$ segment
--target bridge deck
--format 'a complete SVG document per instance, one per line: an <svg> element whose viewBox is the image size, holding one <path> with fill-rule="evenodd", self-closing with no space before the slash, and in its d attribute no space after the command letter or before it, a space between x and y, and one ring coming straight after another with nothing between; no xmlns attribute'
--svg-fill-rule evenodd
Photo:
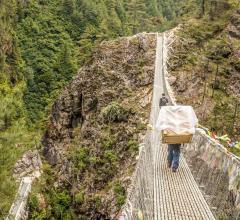
<svg viewBox="0 0 240 220"><path fill-rule="evenodd" d="M153 129L151 137L151 143L154 154L154 220L166 220L164 219L172 220L210 220L215 219L198 186L194 179L188 166L184 158L181 155L180 166L177 172L173 173L167 166L167 146L162 144L160 139L159 130ZM153 96L151 118L151 123L154 127L156 123L159 111L158 105L162 92L166 92L166 87L164 73L166 60L165 47L164 36L158 36L157 45L156 69L155 74Z"/></svg>
<svg viewBox="0 0 240 220"><path fill-rule="evenodd" d="M162 144L161 141L159 131L154 129L159 113L159 101L162 93L164 92L169 96L165 79L167 52L167 43L164 34L157 37L156 62L153 93L152 104L150 119L150 123L153 127L153 131L148 131L145 140L142 151L141 149L137 167L128 196L126 204L123 213L123 218L128 220L133 219L156 220L213 220L215 219L196 182L195 181L187 164L183 156L180 159L180 166L177 172L173 173L167 166L167 146ZM138 217L141 213L142 217Z"/></svg>
<svg viewBox="0 0 240 220"><path fill-rule="evenodd" d="M155 178L156 176L155 185L155 192L156 196L155 205L155 219L183 220L206 220L215 219L212 214L209 207L206 202L186 163L185 159L181 156L180 166L177 172L173 173L167 166L167 145L160 145L156 151Z"/></svg>

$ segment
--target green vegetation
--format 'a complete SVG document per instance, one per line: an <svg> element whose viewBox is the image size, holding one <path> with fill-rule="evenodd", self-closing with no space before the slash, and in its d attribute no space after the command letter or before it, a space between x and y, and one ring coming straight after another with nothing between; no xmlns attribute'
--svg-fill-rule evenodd
<svg viewBox="0 0 240 220"><path fill-rule="evenodd" d="M52 183L53 184L55 180L53 177L53 171L48 165L44 165L43 170L44 171L43 178L39 182L37 186L36 185L28 202L29 206L30 214L29 218L32 219L52 219L50 218L57 219L72 219L73 215L72 216L72 211L70 205L73 199L65 187L53 187ZM80 202L81 198L80 194L75 197L75 201ZM42 193L48 196L43 197Z"/></svg>
<svg viewBox="0 0 240 220"><path fill-rule="evenodd" d="M205 126L211 128L215 128L219 135L229 134L233 140L239 140L239 114L237 114L239 106L239 90L236 84L237 74L239 74L238 65L239 58L237 58L237 54L240 49L239 39L232 36L229 30L234 25L231 21L236 18L238 2L233 0L223 0L219 1L205 1L205 5L204 14L199 17L194 17L184 24L179 34L181 41L177 42L175 53L176 57L172 59L172 74L176 76L181 73L186 74L184 79L186 85L179 97L179 101L188 104L193 105L199 114L200 122ZM235 154L240 155L237 149L231 149ZM193 83L195 84L195 88L191 88Z"/></svg>
<svg viewBox="0 0 240 220"><path fill-rule="evenodd" d="M74 164L74 167L79 171L80 169L80 171L84 169L87 165L89 162L89 149L87 148L76 148L78 149L74 149L70 157L72 160Z"/></svg>
<svg viewBox="0 0 240 220"><path fill-rule="evenodd" d="M113 184L113 188L114 192L116 198L117 206L120 207L124 204L126 196L126 194L125 190L123 186L122 187L120 182L116 182Z"/></svg>
<svg viewBox="0 0 240 220"><path fill-rule="evenodd" d="M84 201L84 193L82 192L78 192L75 196L75 202L79 205L81 205Z"/></svg>
<svg viewBox="0 0 240 220"><path fill-rule="evenodd" d="M130 153L131 152L138 152L139 147L137 146L139 145L137 141L131 139L131 140L128 141L128 145Z"/></svg>
<svg viewBox="0 0 240 220"><path fill-rule="evenodd" d="M110 104L102 110L102 115L105 122L117 122L126 121L129 113L129 110L126 109L117 103L115 102L113 102Z"/></svg>
<svg viewBox="0 0 240 220"><path fill-rule="evenodd" d="M41 201L41 199L40 194L33 194L30 199L29 202L30 218L33 219L48 219L52 217L53 219L53 217L57 219L71 219L71 209L69 208L71 200L71 198L68 193L67 191L61 190L55 190L53 189L48 191L49 198L45 201ZM45 204L41 204L41 202L48 202L48 207L41 207L41 205L47 205Z"/></svg>

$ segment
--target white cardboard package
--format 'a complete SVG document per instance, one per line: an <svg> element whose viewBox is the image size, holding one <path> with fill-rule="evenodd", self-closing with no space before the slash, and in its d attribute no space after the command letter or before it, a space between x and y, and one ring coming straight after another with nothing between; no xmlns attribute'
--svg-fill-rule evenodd
<svg viewBox="0 0 240 220"><path fill-rule="evenodd" d="M194 111L192 107L190 106L163 106L160 110L157 122L156 127L159 131L165 130L169 130L179 135L184 134L194 134L195 132L195 128L198 122L198 120Z"/></svg>

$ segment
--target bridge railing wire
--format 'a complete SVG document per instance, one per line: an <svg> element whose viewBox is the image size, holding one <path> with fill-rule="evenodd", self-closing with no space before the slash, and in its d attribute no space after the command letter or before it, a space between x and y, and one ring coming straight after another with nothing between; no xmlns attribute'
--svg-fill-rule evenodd
<svg viewBox="0 0 240 220"><path fill-rule="evenodd" d="M144 143L140 145L139 159L137 163L136 168L131 180L131 184L129 188L127 197L126 202L123 208L122 216L127 220L134 219L139 219L150 220L154 219L154 147L151 143L151 130L148 130L144 140ZM163 46L162 44L163 52L163 64L167 63L168 57L169 49L174 41L174 34L170 31L163 35ZM169 85L166 81L165 76L167 76L167 65L163 65L163 69L164 73L163 76L164 88L163 88L165 92L169 98L171 103L175 103L174 97Z"/></svg>
<svg viewBox="0 0 240 220"><path fill-rule="evenodd" d="M153 219L153 181L153 172L152 165L153 167L152 152L150 140L150 134L147 134L145 138L144 142L141 146L141 149L139 155L139 159L133 176L132 177L132 182L129 188L128 195L125 205L123 209L124 210L122 214L128 219L138 219L140 214L145 219Z"/></svg>

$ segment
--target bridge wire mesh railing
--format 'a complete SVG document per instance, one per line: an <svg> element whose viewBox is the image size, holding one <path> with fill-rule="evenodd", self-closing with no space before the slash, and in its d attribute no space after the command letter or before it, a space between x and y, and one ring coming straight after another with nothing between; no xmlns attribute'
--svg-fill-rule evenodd
<svg viewBox="0 0 240 220"><path fill-rule="evenodd" d="M148 130L144 140L144 143L140 145L140 149L138 162L134 173L132 177L131 184L129 188L127 198L123 210L122 214L127 220L134 219L138 219L142 218L145 220L150 220L154 219L154 164L154 147L151 140L152 135L152 131ZM162 49L162 67L163 87L161 90L165 92L169 98L171 104L175 104L175 100L171 90L169 91L170 86L166 83L165 77L167 74L167 65L169 49L174 41L174 35L172 31L162 34L163 42L160 48ZM156 51L156 60L157 58L158 51ZM155 123L154 121L150 123Z"/></svg>
<svg viewBox="0 0 240 220"><path fill-rule="evenodd" d="M152 151L150 139L150 132L147 132L144 142L140 147L139 159L133 177L132 175L132 180L131 184L129 188L127 199L125 205L123 209L123 215L128 219L138 219L138 214L139 216L140 212L144 219L153 219L153 181L153 166Z"/></svg>

